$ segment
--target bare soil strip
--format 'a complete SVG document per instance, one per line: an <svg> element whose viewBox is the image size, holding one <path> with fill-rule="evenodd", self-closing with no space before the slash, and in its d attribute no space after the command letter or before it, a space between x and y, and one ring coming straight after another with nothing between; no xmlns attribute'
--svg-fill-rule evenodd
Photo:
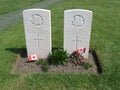
<svg viewBox="0 0 120 90"><path fill-rule="evenodd" d="M74 74L72 73L77 74L82 74L80 73L87 74L96 74L98 73L97 69L98 71L98 67L97 67L92 53L89 53L89 55L88 62L93 65L93 66L88 69L86 69L80 65L77 65L77 66L72 63L68 63L67 65L61 65L55 66L51 65L49 68L48 72L46 73L53 73L51 74L56 73L59 74L57 73L67 74L69 73ZM37 65L36 62L27 62L27 58L18 56L16 64L12 71L13 74L29 74L40 73L44 73L41 69L41 65Z"/></svg>

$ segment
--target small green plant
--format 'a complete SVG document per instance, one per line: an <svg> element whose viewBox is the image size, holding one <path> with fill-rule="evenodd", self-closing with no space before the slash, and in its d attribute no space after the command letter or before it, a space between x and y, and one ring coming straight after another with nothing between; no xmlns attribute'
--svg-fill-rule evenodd
<svg viewBox="0 0 120 90"><path fill-rule="evenodd" d="M85 63L82 64L82 66L86 69L90 69L88 68L92 67L92 64L91 64L87 62Z"/></svg>
<svg viewBox="0 0 120 90"><path fill-rule="evenodd" d="M41 68L43 72L47 72L49 68L49 65L47 60L46 60L41 64Z"/></svg>
<svg viewBox="0 0 120 90"><path fill-rule="evenodd" d="M54 50L51 54L50 52L48 60L49 64L58 65L63 64L61 65L65 65L67 63L68 53L67 55L66 51L64 51L60 49L61 50Z"/></svg>
<svg viewBox="0 0 120 90"><path fill-rule="evenodd" d="M47 72L49 68L49 66L48 61L43 59L39 59L36 64L39 65L41 65L41 68L43 72Z"/></svg>
<svg viewBox="0 0 120 90"><path fill-rule="evenodd" d="M45 60L44 59L40 59L35 63L38 65L42 64Z"/></svg>

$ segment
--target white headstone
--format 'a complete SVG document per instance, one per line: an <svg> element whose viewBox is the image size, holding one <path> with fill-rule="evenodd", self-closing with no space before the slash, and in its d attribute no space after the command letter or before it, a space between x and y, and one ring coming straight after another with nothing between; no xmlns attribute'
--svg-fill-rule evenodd
<svg viewBox="0 0 120 90"><path fill-rule="evenodd" d="M92 11L81 9L73 9L69 10L65 10L64 13L64 50L65 50L70 54L76 50L79 49L84 48L82 49L86 48L86 50L84 54L83 55L85 59L88 59L89 50L90 36L91 32L92 16Z"/></svg>
<svg viewBox="0 0 120 90"><path fill-rule="evenodd" d="M27 9L29 10L24 10L23 13L24 23L25 35L26 39L27 51L27 55L29 56L35 54L37 54L39 58L47 58L48 55L51 51L51 12L49 10L41 9Z"/></svg>

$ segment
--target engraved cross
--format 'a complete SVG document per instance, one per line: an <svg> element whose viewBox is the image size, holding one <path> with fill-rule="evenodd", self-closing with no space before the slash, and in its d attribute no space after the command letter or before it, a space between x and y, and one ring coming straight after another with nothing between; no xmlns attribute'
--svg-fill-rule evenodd
<svg viewBox="0 0 120 90"><path fill-rule="evenodd" d="M76 49L78 49L78 43L83 41L79 40L79 36L77 36L76 35L75 40L72 41L75 42L76 46Z"/></svg>
<svg viewBox="0 0 120 90"><path fill-rule="evenodd" d="M44 39L42 39L39 37L39 33L38 35L37 33L37 38L33 39L36 40L38 43L38 45L37 45L39 49L40 45L40 41Z"/></svg>

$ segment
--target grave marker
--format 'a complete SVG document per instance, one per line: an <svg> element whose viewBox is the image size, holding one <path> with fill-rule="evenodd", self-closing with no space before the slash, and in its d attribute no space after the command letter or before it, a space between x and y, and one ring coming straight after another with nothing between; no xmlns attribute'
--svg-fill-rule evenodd
<svg viewBox="0 0 120 90"><path fill-rule="evenodd" d="M70 54L76 50L77 49L86 48L86 51L83 56L84 56L85 59L88 59L89 48L90 38L91 31L92 17L92 11L81 9L73 9L69 10L65 10L64 13L64 50L65 50Z"/></svg>
<svg viewBox="0 0 120 90"><path fill-rule="evenodd" d="M49 10L41 9L27 9L29 10L24 10L23 13L24 23L25 35L26 39L27 53L28 56L32 55L37 54L39 58L47 58L48 55L51 51L51 14Z"/></svg>

